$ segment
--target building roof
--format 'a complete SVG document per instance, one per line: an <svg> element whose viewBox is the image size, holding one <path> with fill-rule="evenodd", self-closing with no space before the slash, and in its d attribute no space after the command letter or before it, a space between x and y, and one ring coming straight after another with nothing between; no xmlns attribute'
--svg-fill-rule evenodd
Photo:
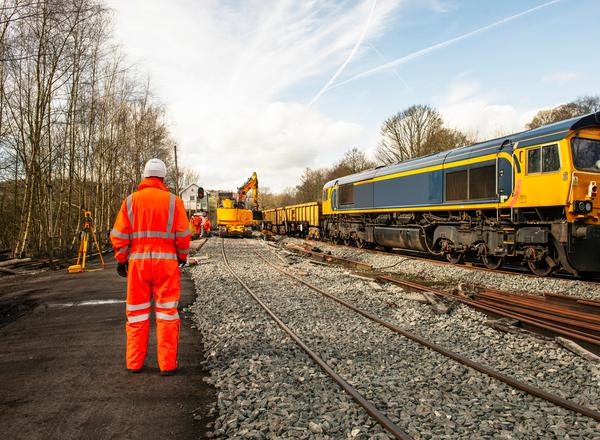
<svg viewBox="0 0 600 440"><path fill-rule="evenodd" d="M180 191L180 195L182 194L190 188L196 186L194 187L199 187L199 185L194 183L191 184L187 186L187 187Z"/></svg>

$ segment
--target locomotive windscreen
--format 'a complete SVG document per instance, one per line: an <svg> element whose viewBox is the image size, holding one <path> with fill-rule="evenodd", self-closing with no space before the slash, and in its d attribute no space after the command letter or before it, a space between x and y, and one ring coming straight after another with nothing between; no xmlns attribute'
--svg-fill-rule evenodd
<svg viewBox="0 0 600 440"><path fill-rule="evenodd" d="M582 170L596 172L600 172L600 141L581 138L573 138L571 142L574 164L577 169Z"/></svg>

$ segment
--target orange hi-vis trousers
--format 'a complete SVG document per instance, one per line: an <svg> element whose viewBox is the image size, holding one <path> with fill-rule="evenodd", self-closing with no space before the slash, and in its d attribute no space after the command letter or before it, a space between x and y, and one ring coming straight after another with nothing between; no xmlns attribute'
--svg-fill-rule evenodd
<svg viewBox="0 0 600 440"><path fill-rule="evenodd" d="M177 261L151 260L133 260L129 264L126 308L127 322L126 326L127 340L126 356L128 369L140 369L143 365L146 357L148 340L151 309L151 302L153 299L156 318L156 331L158 364L161 371L173 370L177 368L177 357L180 323L179 315L177 309L180 297L180 277ZM152 277L144 276L152 272Z"/></svg>
<svg viewBox="0 0 600 440"><path fill-rule="evenodd" d="M170 194L160 179L147 178L139 186L137 191L126 198L117 217L111 236L116 258L121 263L128 262L126 311L127 321L126 327L127 339L126 360L127 368L134 370L141 369L146 358L152 300L156 315L158 364L162 372L177 369L177 357L180 322L177 308L180 296L180 272L177 261L187 261L190 238L189 224L183 203L176 195Z"/></svg>

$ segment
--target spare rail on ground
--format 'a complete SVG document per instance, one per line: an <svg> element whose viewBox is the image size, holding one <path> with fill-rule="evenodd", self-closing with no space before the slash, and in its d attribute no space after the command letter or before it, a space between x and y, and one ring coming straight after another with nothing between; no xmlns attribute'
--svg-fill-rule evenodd
<svg viewBox="0 0 600 440"><path fill-rule="evenodd" d="M502 316L515 319L521 322L594 345L600 347L600 333L597 326L600 322L598 315L591 313L575 313L567 308L563 307L543 305L544 296L540 296L538 300L533 300L533 294L527 297L495 291L488 291L474 292L472 299L449 293L413 282L408 281L389 276L378 276L376 279L419 290L429 292L441 297L450 298L479 309L484 310ZM521 305L515 308L515 302ZM496 300L489 300L495 296Z"/></svg>
<svg viewBox="0 0 600 440"><path fill-rule="evenodd" d="M318 252L298 245L292 244L286 244L285 246L286 248L297 252L304 253L313 257L318 258L324 261L331 262L333 261L357 267L364 270L371 270L374 268L370 264L363 262L351 259L336 256L326 253L322 252Z"/></svg>

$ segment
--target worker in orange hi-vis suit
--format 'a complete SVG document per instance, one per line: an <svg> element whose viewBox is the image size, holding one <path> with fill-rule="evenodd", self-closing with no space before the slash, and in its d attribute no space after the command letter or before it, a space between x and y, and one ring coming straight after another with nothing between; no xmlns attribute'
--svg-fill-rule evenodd
<svg viewBox="0 0 600 440"><path fill-rule="evenodd" d="M200 215L197 213L192 216L192 224L194 227L194 237L196 238L200 236L201 232L201 219Z"/></svg>
<svg viewBox="0 0 600 440"><path fill-rule="evenodd" d="M203 225L204 233L205 236L209 237L210 235L211 227L211 223L208 217L206 217L206 219Z"/></svg>
<svg viewBox="0 0 600 440"><path fill-rule="evenodd" d="M169 192L163 182L166 172L166 165L160 159L152 159L145 164L144 179L139 185L137 191L127 197L123 203L110 235L118 265L118 274L127 278L126 323L127 342L126 353L126 363L128 371L136 373L141 371L146 357L149 331L149 323L152 298L155 304L158 364L162 375L172 375L176 370L180 321L177 309L180 293L180 267L186 263L190 240L189 222L182 200Z"/></svg>

